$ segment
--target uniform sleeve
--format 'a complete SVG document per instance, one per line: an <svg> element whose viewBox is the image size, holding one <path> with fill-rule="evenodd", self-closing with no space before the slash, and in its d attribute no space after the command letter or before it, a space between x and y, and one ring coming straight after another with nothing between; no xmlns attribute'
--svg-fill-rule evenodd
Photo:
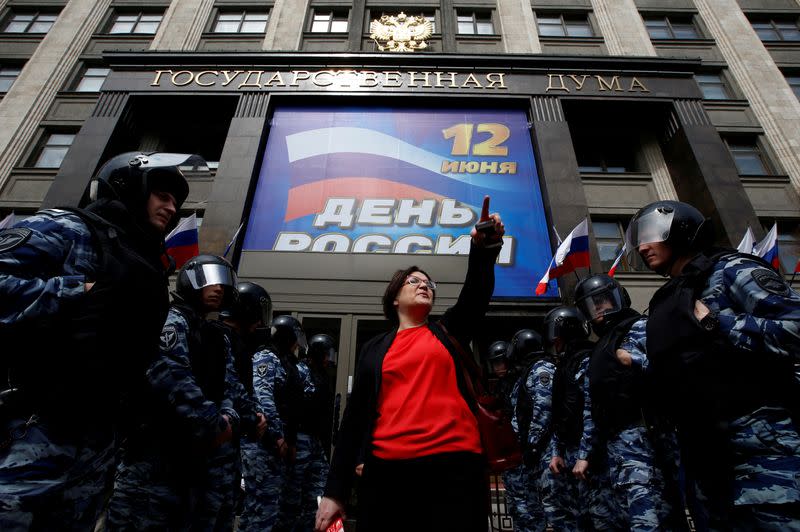
<svg viewBox="0 0 800 532"><path fill-rule="evenodd" d="M620 348L629 352L632 359L632 366L643 371L647 371L649 364L646 351L646 318L642 318L634 323L620 345Z"/></svg>
<svg viewBox="0 0 800 532"><path fill-rule="evenodd" d="M39 214L16 224L15 228L0 231L0 248L6 248L0 254L0 298L4 303L0 308L0 323L11 324L20 321L56 314L63 302L76 298L83 294L86 275L94 273L96 258L89 230L76 216L53 217Z"/></svg>
<svg viewBox="0 0 800 532"><path fill-rule="evenodd" d="M519 434L518 420L517 415L517 407L519 394L522 387L523 378L519 378L515 383L512 389L509 399L510 404L511 408L511 424L513 431L517 434Z"/></svg>
<svg viewBox="0 0 800 532"><path fill-rule="evenodd" d="M741 349L756 352L771 353L778 356L787 356L800 352L800 294L792 290L779 274L748 259L739 257L725 264L723 268L712 275L702 297L703 302L718 314L720 331L728 337L732 344Z"/></svg>
<svg viewBox="0 0 800 532"><path fill-rule="evenodd" d="M253 358L254 380L254 389L258 406L267 418L267 431L271 438L276 441L284 437L283 422L278 411L275 398L275 392L281 378L285 379L282 366L276 356L268 350L264 350L255 354Z"/></svg>
<svg viewBox="0 0 800 532"><path fill-rule="evenodd" d="M184 422L193 437L209 441L225 428L220 416L221 412L213 402L205 398L193 375L188 354L188 325L185 319L171 310L162 331L159 356L147 371L147 379L156 397L167 402L177 418Z"/></svg>
<svg viewBox="0 0 800 532"><path fill-rule="evenodd" d="M235 366L233 355L229 339L223 334L225 345L226 355L225 394L221 406L222 412L228 415L234 427L240 424L241 418L240 414L248 414L243 411L247 406L244 402L247 396L246 391L238 376Z"/></svg>
<svg viewBox="0 0 800 532"><path fill-rule="evenodd" d="M582 388L584 401L583 408L583 429L577 456L578 460L587 460L593 448L594 442L594 434L595 430L591 410L591 399L589 391L590 387L588 372L589 357L587 357L581 364L582 380Z"/></svg>
<svg viewBox="0 0 800 532"><path fill-rule="evenodd" d="M552 397L552 377L541 364L536 364L529 373L526 379L525 387L531 401L532 410L528 436L529 447L536 452L543 450L549 431L551 421Z"/></svg>
<svg viewBox="0 0 800 532"><path fill-rule="evenodd" d="M299 376L302 383L304 399L311 400L315 394L316 388L309 366L304 361L297 364Z"/></svg>

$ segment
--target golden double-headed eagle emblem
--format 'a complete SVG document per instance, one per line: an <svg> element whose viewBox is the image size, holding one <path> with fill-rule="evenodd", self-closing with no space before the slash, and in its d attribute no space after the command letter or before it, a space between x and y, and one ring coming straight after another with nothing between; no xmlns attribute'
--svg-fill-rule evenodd
<svg viewBox="0 0 800 532"><path fill-rule="evenodd" d="M409 16L402 12L395 16L384 15L378 20L373 20L370 25L370 36L376 43L379 51L409 52L426 48L428 44L424 41L433 34L433 24L423 16Z"/></svg>

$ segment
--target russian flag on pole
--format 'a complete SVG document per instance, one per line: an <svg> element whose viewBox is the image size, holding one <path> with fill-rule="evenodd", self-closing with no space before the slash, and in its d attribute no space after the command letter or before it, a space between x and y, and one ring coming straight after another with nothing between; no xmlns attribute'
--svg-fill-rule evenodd
<svg viewBox="0 0 800 532"><path fill-rule="evenodd" d="M749 225L742 239L737 247L737 251L741 253L753 254L753 252L755 245L755 237Z"/></svg>
<svg viewBox="0 0 800 532"><path fill-rule="evenodd" d="M623 245L623 246L619 254L612 265L609 271L608 272L608 276L613 277L620 262L626 250L626 245Z"/></svg>
<svg viewBox="0 0 800 532"><path fill-rule="evenodd" d="M548 270L538 284L536 290L536 295L542 295L547 289L547 285L550 279L557 278L565 274L572 272L579 267L589 267L590 262L589 249L588 224L587 219L585 219L576 226L557 248L555 256L551 260Z"/></svg>
<svg viewBox="0 0 800 532"><path fill-rule="evenodd" d="M759 256L772 265L775 270L779 270L779 260L777 236L777 223L775 223L763 240L757 244L754 248L753 254Z"/></svg>
<svg viewBox="0 0 800 532"><path fill-rule="evenodd" d="M176 268L180 268L184 264L193 257L199 254L199 244L196 215L193 213L191 216L181 219L175 229L165 237L166 253L174 259L176 264Z"/></svg>
<svg viewBox="0 0 800 532"><path fill-rule="evenodd" d="M12 227L15 224L16 220L15 214L13 212L7 216L1 221L0 222L0 229L4 229Z"/></svg>

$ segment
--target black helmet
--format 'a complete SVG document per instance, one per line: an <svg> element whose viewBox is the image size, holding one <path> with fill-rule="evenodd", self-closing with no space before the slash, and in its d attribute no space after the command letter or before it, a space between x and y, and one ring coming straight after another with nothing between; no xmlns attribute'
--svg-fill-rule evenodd
<svg viewBox="0 0 800 532"><path fill-rule="evenodd" d="M502 359L504 360L507 359L509 345L508 342L502 341L494 341L490 346L486 358L487 361L492 362L498 361Z"/></svg>
<svg viewBox="0 0 800 532"><path fill-rule="evenodd" d="M309 339L308 346L308 357L319 363L325 360L331 365L335 365L337 362L337 350L335 342L333 338L326 334L316 334Z"/></svg>
<svg viewBox="0 0 800 532"><path fill-rule="evenodd" d="M509 360L515 363L519 363L524 362L528 357L543 354L542 340L541 336L535 331L531 329L523 329L516 332L512 338L508 352L508 356Z"/></svg>
<svg viewBox="0 0 800 532"><path fill-rule="evenodd" d="M118 199L130 209L138 209L145 206L151 192L155 190L172 193L176 201L176 208L180 208L190 192L186 177L182 174L181 167L207 168L207 164L201 156L192 154L167 153L155 152L150 153L136 152L128 152L116 156L107 161L99 170L90 184L88 201L92 202L102 198Z"/></svg>
<svg viewBox="0 0 800 532"><path fill-rule="evenodd" d="M713 223L694 207L686 203L677 201L664 200L652 203L640 209L631 220L625 235L625 243L628 254L637 252L639 246L649 243L663 242L671 247L675 258L703 250L712 245L714 238Z"/></svg>
<svg viewBox="0 0 800 532"><path fill-rule="evenodd" d="M220 318L226 318L235 320L245 325L249 326L255 323L260 323L266 326L271 321L272 305L271 298L266 290L258 284L250 282L240 282L235 286L238 293L238 298L235 304L231 307L223 309L220 313Z"/></svg>
<svg viewBox="0 0 800 532"><path fill-rule="evenodd" d="M221 285L225 288L221 308L232 308L236 303L237 297L236 286L237 278L232 266L227 260L219 256L211 255L198 255L185 263L178 273L176 281L176 294L183 301L195 307L202 303L201 294L202 288L213 285Z"/></svg>
<svg viewBox="0 0 800 532"><path fill-rule="evenodd" d="M545 317L544 322L545 340L549 346L553 346L555 340L560 338L566 343L587 339L590 334L589 324L583 318L575 306L559 306L549 312Z"/></svg>
<svg viewBox="0 0 800 532"><path fill-rule="evenodd" d="M628 293L614 278L606 274L596 274L581 280L577 285L575 291L575 304L585 320L592 321L601 316L608 316L619 312L624 308L629 308L631 303Z"/></svg>
<svg viewBox="0 0 800 532"><path fill-rule="evenodd" d="M307 351L308 346L303 328L298 320L291 316L287 315L281 315L274 318L271 324L270 331L270 335L273 343L279 350L285 353L297 342L300 352L294 354L298 356L304 355Z"/></svg>

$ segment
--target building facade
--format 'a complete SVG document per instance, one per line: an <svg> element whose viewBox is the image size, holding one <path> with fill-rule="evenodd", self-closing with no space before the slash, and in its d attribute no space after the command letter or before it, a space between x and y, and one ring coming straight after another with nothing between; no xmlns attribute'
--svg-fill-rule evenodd
<svg viewBox="0 0 800 532"><path fill-rule="evenodd" d="M241 277L265 285L278 313L295 313L310 333L325 332L340 340L337 391L345 395L361 343L385 327L379 299L393 270L416 262L439 282L435 313L454 303L466 266L463 243L483 194L492 190L493 207L509 219L505 263L499 264L499 290L477 342L478 349L523 327L536 326L561 293L570 294L576 276L564 277L540 298L533 293L559 239L588 217L592 272L606 272L620 249L624 228L636 209L659 198L690 201L714 219L719 243L736 246L749 225L759 239L777 223L783 273L790 277L800 254L800 2L791 0L258 0L0 0L0 215L27 216L42 207L77 204L98 164L116 153L135 150L201 153L210 163L211 172L191 173L191 193L182 211L201 217L201 251L221 254L241 224L245 227L233 254ZM371 36L371 22L402 13L425 18L431 30L424 49L405 53L381 52ZM625 259L617 275L641 311L662 279Z"/></svg>

